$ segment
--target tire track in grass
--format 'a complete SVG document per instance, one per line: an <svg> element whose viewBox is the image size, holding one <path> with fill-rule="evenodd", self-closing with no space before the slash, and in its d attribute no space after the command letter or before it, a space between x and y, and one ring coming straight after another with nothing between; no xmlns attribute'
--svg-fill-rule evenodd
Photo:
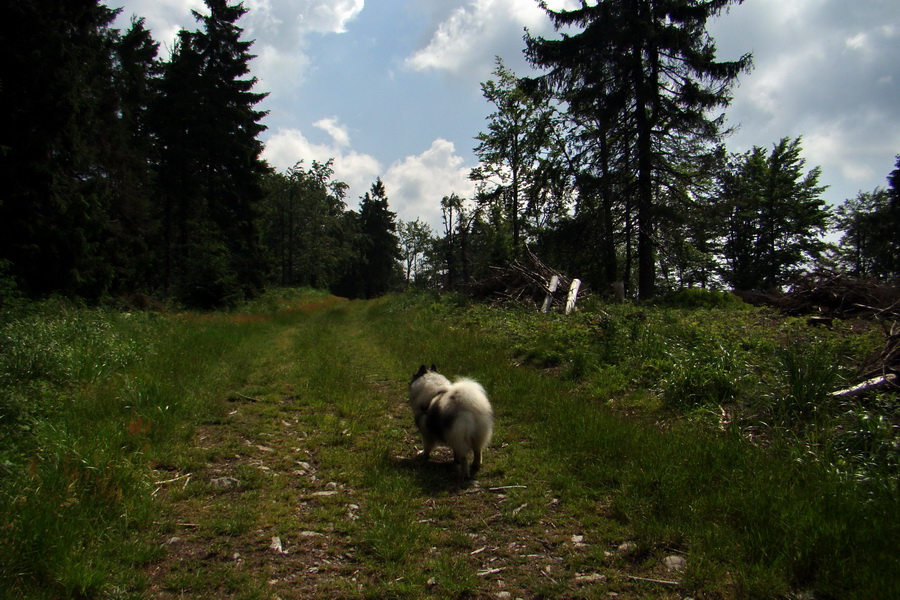
<svg viewBox="0 0 900 600"><path fill-rule="evenodd" d="M244 386L222 399L222 418L198 427L193 444L170 479L185 478L160 487L159 499L166 518L161 528L161 541L166 549L166 558L149 568L150 590L155 598L205 598L213 596L227 598L355 597L359 593L352 584L354 569L353 550L347 543L342 521L352 519L353 490L322 475L320 448L334 443L335 431L320 409L317 355L299 355L294 351L299 339L315 339L320 318L319 312L300 312L278 316L273 337L259 345L252 372L246 374Z"/></svg>
<svg viewBox="0 0 900 600"><path fill-rule="evenodd" d="M666 582L658 568L640 569L647 581L635 580L609 567L629 561L630 546L618 551L619 540L612 544L605 537L623 535L596 512L608 511L608 507L593 505L586 525L576 512L585 506L568 506L551 493L543 474L531 464L513 464L532 455L515 453L515 439L523 433L513 416L500 427L514 433L499 436L478 486L470 487L457 476L449 451L445 449L427 464L412 459L419 443L405 401L407 373L416 368L404 357L427 350L434 353L435 345L427 336L435 330L433 323L416 324L414 319L388 320L387 336L379 320L384 318L378 301L352 305L345 316L352 324L353 337L342 360L362 379L368 379L375 416L356 439L354 450L371 462L361 465L364 477L358 486L366 495L358 537L368 574L366 591L373 596L446 597L470 594L480 597L605 597L609 591L639 598L647 590L653 598L679 597L653 580ZM476 360L480 351L463 338L461 344L468 361ZM525 472L536 476L534 481L515 479ZM418 340L411 349L407 339Z"/></svg>
<svg viewBox="0 0 900 600"><path fill-rule="evenodd" d="M622 597L676 598L678 594L658 585L633 580L610 566L627 559L609 556L607 539L602 515L582 519L583 506L570 505L554 496L538 468L532 481L510 480L530 468L519 463L536 455L519 452L514 438L525 431L511 420L490 451L479 485L471 486L458 477L448 451L442 451L426 464L413 459L418 442L405 402L408 348L384 338L377 301L344 303L276 316L271 339L262 344L242 387L223 398L222 419L198 427L192 448L160 478L156 493L164 516L159 530L166 557L148 568L151 595L158 598L273 598L450 597L521 598L552 597L606 598L611 591ZM415 335L398 317L392 336Z"/></svg>

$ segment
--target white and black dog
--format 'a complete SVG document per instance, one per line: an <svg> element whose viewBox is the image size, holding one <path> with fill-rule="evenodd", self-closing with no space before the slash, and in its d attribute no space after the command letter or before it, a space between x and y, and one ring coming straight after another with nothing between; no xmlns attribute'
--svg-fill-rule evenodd
<svg viewBox="0 0 900 600"><path fill-rule="evenodd" d="M435 445L439 443L450 447L463 475L467 478L473 478L481 466L483 451L491 439L493 428L493 410L485 392L480 384L471 379L460 378L451 383L447 378L437 372L434 365L429 369L423 364L413 376L409 384L409 404L413 411L415 422L422 436L424 447L421 457L427 460ZM473 455L471 466L468 457L470 451Z"/></svg>

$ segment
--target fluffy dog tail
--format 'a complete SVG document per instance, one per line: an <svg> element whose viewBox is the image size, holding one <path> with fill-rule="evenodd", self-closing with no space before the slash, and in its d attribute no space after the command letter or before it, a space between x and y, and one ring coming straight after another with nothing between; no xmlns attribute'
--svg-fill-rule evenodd
<svg viewBox="0 0 900 600"><path fill-rule="evenodd" d="M473 448L482 449L487 446L491 439L493 427L493 411L483 387L476 381L466 378L461 378L454 381L447 393L460 414L471 414L472 419L468 420L469 430L464 437L468 440Z"/></svg>
<svg viewBox="0 0 900 600"><path fill-rule="evenodd" d="M473 380L464 378L455 381L446 393L448 400L457 416L447 440L466 477L474 476L480 467L482 460L482 452L491 440L493 429L493 411L486 394L481 385ZM469 451L473 451L473 460L469 468L467 457Z"/></svg>

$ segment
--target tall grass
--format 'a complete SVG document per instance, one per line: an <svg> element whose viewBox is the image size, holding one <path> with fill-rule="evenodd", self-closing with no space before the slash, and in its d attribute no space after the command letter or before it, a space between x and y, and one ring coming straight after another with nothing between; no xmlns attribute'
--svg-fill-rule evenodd
<svg viewBox="0 0 900 600"><path fill-rule="evenodd" d="M423 336L434 336L417 347L427 361L443 362L485 380L493 392L499 427L511 420L518 430L508 443L530 440L530 476L549 485L562 485L553 494L594 498L630 527L644 553L660 547L690 552L688 579L699 589L715 590L715 581L734 580L730 594L750 598L783 597L799 591L815 592L816 597L873 598L899 594L900 569L892 549L900 532L894 516L900 504L897 474L885 470L877 491L836 474L825 453L856 448L862 457L896 455L896 438L885 420L857 414L856 429L845 426L831 445L808 446L815 435L834 436L834 430L804 430L805 425L825 415L838 416L826 395L854 365L849 346L864 350L877 347L877 340L841 342L840 332L821 333L800 343L801 324L789 320L773 322L763 313L693 309L686 311L608 307L602 315L576 315L564 326L556 316L530 315L517 309L490 312L476 306L463 311L430 305L419 313ZM658 401L643 406L646 416L658 421L666 409L691 410L699 406L735 406L754 417L749 424L773 414L794 430L813 436L768 437L765 446L748 442L741 424L669 419L664 427L647 426L645 419L623 418L617 406L629 406L629 390L649 384ZM509 362L528 356L532 345L563 357L553 370L509 370ZM573 361L593 364L570 385L548 375ZM611 376L619 380L619 389L592 380ZM815 451L815 460L795 460L798 451Z"/></svg>
<svg viewBox="0 0 900 600"><path fill-rule="evenodd" d="M772 409L775 416L782 424L795 427L822 419L833 410L829 401L830 393L839 387L839 366L834 359L834 355L825 343L814 341L789 344L777 352L776 364L782 383L782 389L776 391Z"/></svg>
<svg viewBox="0 0 900 600"><path fill-rule="evenodd" d="M470 568L471 535L499 534L542 539L558 519L601 542L593 553L577 558L581 570L611 569L622 560L632 568L670 551L688 555L684 593L711 597L774 598L805 592L827 599L898 596L896 450L889 397L866 407L821 404L826 375L810 372L824 361L840 376L852 368L846 359L878 344L841 339L840 331L810 335L798 324L746 309L619 306L565 317L440 302L409 296L362 302L292 307L288 298L271 296L239 313L171 316L114 313L50 303L6 316L0 331L0 597L140 597L145 590L139 567L160 559L159 540L149 538L157 507L149 502L151 468L203 462L214 449L191 449L195 424L223 421L223 398L236 389L265 398L290 396L296 407L257 401L260 434L282 429L282 410L289 410L315 457L322 481L337 480L354 490L359 519L347 521L345 505L322 503L299 516L291 489L279 489L255 469L241 475L250 491L210 524L219 536L242 536L271 511L289 528L315 517L353 542L360 580L340 589L352 596L360 582L369 597L464 597L485 590ZM441 466L413 464L404 428L386 418L402 409L404 381L420 363L436 363L445 373L473 376L486 385L497 415L495 436L481 476L490 485L523 485L485 521L478 494L466 495ZM794 435L748 436L748 429L777 416ZM269 585L248 572L228 585L263 598ZM564 595L563 589L538 576L519 585L548 597ZM626 559L609 559L603 551L631 540L637 549ZM721 407L748 417L725 423L707 418ZM825 412L841 421L840 436L821 425ZM203 586L202 575L187 570L173 575Z"/></svg>
<svg viewBox="0 0 900 600"><path fill-rule="evenodd" d="M0 333L0 578L0 597L91 597L115 588L123 595L141 586L132 573L117 566L144 563L158 553L141 538L153 517L147 485L151 466L190 431L190 424L216 408L209 401L229 376L223 370L222 359L236 348L241 326L221 321L201 325L152 313L118 313L101 309L90 309L54 301L19 309L4 315Z"/></svg>

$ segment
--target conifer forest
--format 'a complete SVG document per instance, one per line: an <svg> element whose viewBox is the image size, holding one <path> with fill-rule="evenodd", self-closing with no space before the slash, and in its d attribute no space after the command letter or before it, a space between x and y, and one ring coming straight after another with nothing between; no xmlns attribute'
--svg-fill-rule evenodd
<svg viewBox="0 0 900 600"><path fill-rule="evenodd" d="M882 186L830 207L822 198L821 168L804 163L801 138L787 137L742 153L729 152L724 117L739 78L753 68L750 52L731 62L720 62L705 25L736 0L600 1L571 10L546 10L560 36L525 37L523 51L534 71L528 76L517 75L500 60L481 89L491 111L472 143L479 163L470 173L478 192L470 199L451 193L432 200L444 215L440 230L420 220L401 221L388 203L391 192L379 177L361 198L349 198L327 155L279 173L261 158L265 111L257 108L266 95L250 72L253 49L240 24L247 7L227 0L206 0L192 30L182 29L166 60L141 17L126 30L112 28L117 12L96 0L10 2L0 36L5 63L0 81L0 297L74 296L94 301L137 294L198 308L223 307L259 295L267 286L310 286L348 297L373 297L404 288L464 290L528 250L556 268L579 278L600 295L620 281L629 297L642 300L685 287L778 291L810 273L834 273L889 282L900 273L900 158Z"/></svg>

